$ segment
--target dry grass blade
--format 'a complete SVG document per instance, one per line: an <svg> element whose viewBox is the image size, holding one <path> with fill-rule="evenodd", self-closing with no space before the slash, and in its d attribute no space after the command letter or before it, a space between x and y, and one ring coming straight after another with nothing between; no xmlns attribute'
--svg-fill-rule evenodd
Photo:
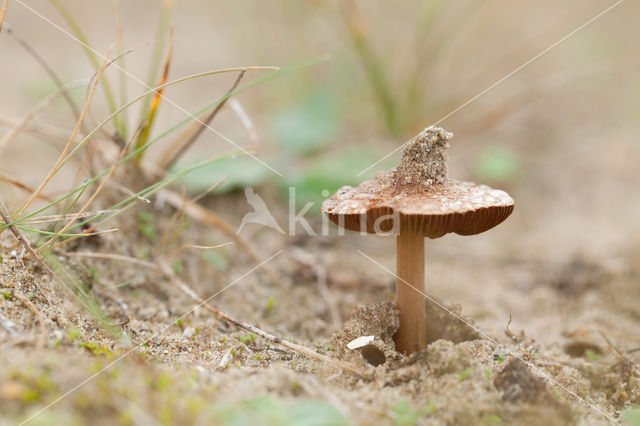
<svg viewBox="0 0 640 426"><path fill-rule="evenodd" d="M155 37L156 43L153 51L146 83L147 87L152 87L158 79L158 75L160 68L163 54L165 47L165 42L168 30L170 26L170 20L173 14L173 10L175 2L174 0L164 0L160 16L158 22ZM143 104L142 108L141 117L148 117L151 106L151 98L147 98Z"/></svg>
<svg viewBox="0 0 640 426"><path fill-rule="evenodd" d="M198 169L237 154L238 153L234 153L217 157L213 159L206 160L194 166L185 169L162 178L129 197L110 207L108 210L111 214L98 221L88 230L81 234L60 235L60 233L46 232L35 230L32 231L43 233L57 237L62 236L71 237L66 240L56 243L52 248L57 248L66 244L78 238L87 236L86 232L91 231L101 224L110 220L126 211L135 205L135 203L148 197L154 194L173 182ZM9 224L0 225L0 229L22 222L40 212L46 210L46 207L34 213ZM116 161L115 166L119 165L125 160L134 157L136 151L119 161ZM96 177L88 181L88 184L106 175L109 171L105 171ZM73 226L75 228L85 225L90 221L86 220ZM63 197L66 198L75 192L75 190Z"/></svg>
<svg viewBox="0 0 640 426"><path fill-rule="evenodd" d="M50 0L51 3L57 8L69 25L76 38L81 42L85 52L97 73L102 67L94 50L90 46L89 41L71 13L66 9L60 0ZM116 104L110 84L106 78L101 79L101 84L110 109L112 112L116 110ZM121 123L119 117L114 117L114 125L122 137L126 137Z"/></svg>
<svg viewBox="0 0 640 426"><path fill-rule="evenodd" d="M320 293L327 305L331 314L333 325L335 330L340 330L342 327L342 318L334 297L329 291L327 284L327 267L324 262L312 254L299 247L293 247L289 252L290 257L295 261L305 266L314 270L317 279L318 289Z"/></svg>
<svg viewBox="0 0 640 426"><path fill-rule="evenodd" d="M347 29L352 42L365 71L372 89L376 97L387 127L391 134L396 135L400 135L402 127L396 109L396 103L392 90L389 85L384 65L374 50L367 34L364 19L357 6L356 1L350 0L342 3Z"/></svg>
<svg viewBox="0 0 640 426"><path fill-rule="evenodd" d="M55 222L63 221L75 217L75 214L65 214L61 215L40 216L27 219L21 223L28 224L35 224ZM99 215L104 214L112 211L104 210L98 210L96 211L86 212L82 214L80 218L90 218Z"/></svg>
<svg viewBox="0 0 640 426"><path fill-rule="evenodd" d="M232 242L228 242L222 244L210 246L206 246L191 244L187 244L180 247L172 252L167 258L169 259L173 258L184 250L191 249L210 250L225 247L233 244Z"/></svg>
<svg viewBox="0 0 640 426"><path fill-rule="evenodd" d="M53 177L69 151L81 126L82 122L91 102L98 83L107 64L108 59L105 59L102 64L97 73L94 81L90 88L90 91L82 111L75 127L64 148L55 164L50 171L47 176L33 194L23 205L19 210L17 214L19 216L36 198Z"/></svg>
<svg viewBox="0 0 640 426"><path fill-rule="evenodd" d="M41 313L33 303L30 299L21 294L17 292L13 292L13 296L19 300L33 313L36 318L38 322L40 331L36 345L38 348L42 348L43 346L46 335L46 329L45 325L44 320Z"/></svg>
<svg viewBox="0 0 640 426"><path fill-rule="evenodd" d="M119 0L114 0L114 13L116 22L117 44L118 53L119 57L118 62L119 75L120 103L124 104L127 98L126 73L126 68L124 54L124 29L122 12ZM127 130L127 122L126 117L122 117L122 127L126 134ZM125 138L125 135L121 136Z"/></svg>
<svg viewBox="0 0 640 426"><path fill-rule="evenodd" d="M45 71L60 91L64 86L62 81L53 69L35 49L17 34L16 34L14 30L7 26L7 31L38 63ZM68 94L67 92L63 92L63 96L77 122L80 117L80 112L78 107L72 98ZM81 128L82 132L86 134L86 129Z"/></svg>
<svg viewBox="0 0 640 426"><path fill-rule="evenodd" d="M177 238L181 228L180 223L184 216L184 203L181 208L176 210L172 215L167 226L166 226L160 241L160 247L167 247L170 241L172 241ZM191 203L195 203L204 196L217 188L228 179L229 175L212 186L202 193L191 199ZM159 170L157 175L162 176L165 170ZM182 198L186 201L186 195Z"/></svg>
<svg viewBox="0 0 640 426"><path fill-rule="evenodd" d="M2 5L0 8L0 33L1 31L3 26L5 15L6 17L6 11L8 7L9 0L4 0Z"/></svg>
<svg viewBox="0 0 640 426"><path fill-rule="evenodd" d="M14 127L0 139L0 152L10 143L12 139L27 128L32 120L40 113L56 101L61 96L67 96L68 91L76 87L86 84L85 80L72 82L62 87L55 92L44 99L30 111L18 125Z"/></svg>
<svg viewBox="0 0 640 426"><path fill-rule="evenodd" d="M195 141L216 116L236 89L246 73L247 69L242 69L231 87L227 92L220 103L209 113L201 120L194 121L190 127L185 130L163 154L158 164L165 169L169 169L180 157Z"/></svg>
<svg viewBox="0 0 640 426"><path fill-rule="evenodd" d="M115 160L107 173L103 178L96 189L80 209L74 216L59 232L60 235L63 235L65 231L69 230L75 223L86 211L101 192L106 184L112 176L116 168L123 158L136 135L135 133L127 144L121 148L119 155L116 161ZM54 239L53 237L42 247L48 247L53 243Z"/></svg>
<svg viewBox="0 0 640 426"><path fill-rule="evenodd" d="M173 80L162 85L148 90L119 108L108 116L93 129L84 138L67 156L62 162L60 166L64 165L69 158L88 140L105 126L111 120L137 102L145 98L150 94L155 93L164 88L186 81L210 75L245 70L280 70L276 67L262 66L257 66L253 67L247 67L220 69L189 75L188 76ZM156 142L170 132L190 121L194 118L190 116L152 141L139 148L134 150L136 155L142 150L148 148L149 145ZM271 75L248 84L238 90L247 89L260 82L273 77L273 75ZM225 99L223 97L199 111L195 114L200 114L203 110L207 110ZM249 151L243 150L244 154Z"/></svg>
<svg viewBox="0 0 640 426"><path fill-rule="evenodd" d="M82 282L65 267L53 256L48 256L47 261L34 249L29 241L21 232L16 225L8 225L14 236L27 252L40 266L43 270L51 276L54 280L72 293L80 303L101 325L106 330L112 335L126 338L126 336L122 336L118 328L113 326L107 314L103 311L101 307L87 292ZM6 224L13 223L4 203L0 198L0 215ZM52 304L45 290L49 291L49 289L42 290L38 281L33 281L35 285L50 305Z"/></svg>
<svg viewBox="0 0 640 426"><path fill-rule="evenodd" d="M252 120L240 102L234 98L230 98L228 103L232 111L236 114L247 131L250 139L253 144L258 147L260 146L260 139Z"/></svg>
<svg viewBox="0 0 640 426"><path fill-rule="evenodd" d="M66 143L71 130L44 123L32 123L27 124L23 131L37 138L46 143L53 145L52 142L59 142ZM0 116L0 126L4 126L10 128L15 128L21 125L23 119L9 116ZM84 134L82 133L76 136L75 143L79 143Z"/></svg>
<svg viewBox="0 0 640 426"><path fill-rule="evenodd" d="M146 144L161 100L163 98L164 88L162 88L155 93L148 115L140 125L142 128L137 139L135 146L136 149ZM162 76L157 86L162 86L167 83L173 51L173 30L171 26L169 33L169 46ZM142 157L145 151L141 151L138 155L138 160Z"/></svg>
<svg viewBox="0 0 640 426"><path fill-rule="evenodd" d="M33 193L36 191L29 186L7 175L0 171L0 180L5 181L18 188L29 193ZM38 197L48 202L54 201L49 197L45 195L40 194Z"/></svg>
<svg viewBox="0 0 640 426"><path fill-rule="evenodd" d="M14 225L7 226L15 237L31 255L33 255L35 259L41 259L29 242L24 236L20 230ZM0 215L6 224L12 223L9 213L3 201L0 198ZM47 300L50 304L51 302L46 293L37 281L34 281L34 283L39 290Z"/></svg>
<svg viewBox="0 0 640 426"><path fill-rule="evenodd" d="M132 263L151 269L156 269L156 264L151 262L136 258L128 256L110 253L84 252L77 252L55 251L56 254L67 257L73 257L94 258L121 261Z"/></svg>
<svg viewBox="0 0 640 426"><path fill-rule="evenodd" d="M210 305L186 284L176 276L170 266L164 262L160 262L159 266L161 270L168 278L177 283L179 288L202 307L215 315L218 319L226 321L238 327L248 331L266 340L293 350L314 359L325 362L361 378L365 377L364 372L354 365L319 353L302 345L284 339L246 322L237 319Z"/></svg>

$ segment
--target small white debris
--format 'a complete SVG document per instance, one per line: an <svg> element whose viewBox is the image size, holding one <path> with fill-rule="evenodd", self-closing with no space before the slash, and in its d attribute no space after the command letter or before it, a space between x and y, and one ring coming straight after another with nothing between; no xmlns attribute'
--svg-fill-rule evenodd
<svg viewBox="0 0 640 426"><path fill-rule="evenodd" d="M186 327L182 334L183 337L191 337L195 335L195 328L190 326Z"/></svg>
<svg viewBox="0 0 640 426"><path fill-rule="evenodd" d="M232 352L233 348L230 348L222 358L218 365L217 364L217 368L224 369L228 366L232 358Z"/></svg>
<svg viewBox="0 0 640 426"><path fill-rule="evenodd" d="M374 340L374 336L372 335L370 336L362 336L355 339L351 341L347 344L347 348L353 350L361 348L369 344Z"/></svg>

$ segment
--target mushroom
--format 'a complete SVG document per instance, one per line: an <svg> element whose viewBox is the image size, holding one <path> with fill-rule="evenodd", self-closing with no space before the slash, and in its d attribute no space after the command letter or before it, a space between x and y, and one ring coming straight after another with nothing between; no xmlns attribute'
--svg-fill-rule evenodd
<svg viewBox="0 0 640 426"><path fill-rule="evenodd" d="M466 236L481 233L499 224L511 214L514 208L514 201L506 192L470 182L456 181L447 177L447 155L448 141L453 135L441 128L431 126L425 129L404 148L401 161L397 167L377 174L375 179L361 183L357 188L344 186L322 204L322 210L332 222L347 230L378 234L397 234L397 270L396 303L399 313L399 329L395 337L396 347L399 352L413 353L425 348L427 339L426 332L424 290L425 265L424 238L438 238L451 232Z"/></svg>

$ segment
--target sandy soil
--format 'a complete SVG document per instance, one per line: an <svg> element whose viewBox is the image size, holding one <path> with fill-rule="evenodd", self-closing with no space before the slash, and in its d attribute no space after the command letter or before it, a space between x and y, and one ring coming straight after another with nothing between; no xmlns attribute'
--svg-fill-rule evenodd
<svg viewBox="0 0 640 426"><path fill-rule="evenodd" d="M213 245L230 241L230 235L192 220L172 222L173 209L155 197L109 223L120 231L80 240L46 260L83 284L73 290L53 279L7 231L0 233L0 424L111 424L419 425L559 424L602 425L620 422L640 426L640 286L640 218L637 83L638 56L629 53L630 40L638 39L637 4L629 1L496 87L442 124L454 133L449 171L455 179L476 180L474 164L491 145L506 147L519 159L520 174L507 181L481 182L507 191L515 201L515 212L498 228L469 238L451 235L427 242L427 349L412 358L395 352L392 337L398 322L393 306L395 251L393 239L351 234L309 238L301 231L291 237L251 224L240 233L263 261L275 255L263 268L237 244L211 253L187 248L170 257L185 244ZM345 39L340 13L324 15L301 1L288 10L265 2L232 2L223 7L207 1L177 2L173 77L220 67L253 64L289 64L327 52L336 60L240 96L263 141L260 156L281 157L281 149L268 130L274 111L302 102L296 95L305 90L330 90L343 96L344 126L327 152L339 157L347 146L375 147L382 156L400 143L386 134L363 70ZM435 29L455 34L425 75L424 95L430 106L410 127L415 130L445 115L603 10L601 1L543 2L494 2L463 16L451 9ZM43 72L16 42L0 36L3 117L23 118L52 88ZM94 71L75 42L12 1L8 22L68 81L91 76ZM368 8L364 12L377 51L390 62L389 79L398 90L415 60L412 48L398 49L398 40L412 41L414 28L407 24L423 1L402 9ZM46 143L26 134L1 153L1 171L37 187L57 157L64 137ZM360 377L242 330L202 309L171 279L156 268L167 263L175 276L226 313L358 368ZM116 36L111 2L68 1L97 49L105 52ZM153 40L158 12L141 1L125 3L125 32L128 48ZM175 102L191 112L227 90L234 76L225 76L167 92ZM202 203L235 227L250 208L241 192L205 198ZM223 110L214 128L247 147L251 142L233 112ZM59 105L38 118L38 123L54 125L64 136L74 124L67 110ZM268 183L257 189L281 224L286 223L287 204ZM211 156L230 147L214 134L204 134L192 154ZM127 58L128 69L141 78L146 77L151 48ZM76 174L76 163L55 177L47 191L67 191ZM156 132L185 117L183 110L162 106ZM3 183L1 197L9 204L19 205L26 193ZM28 3L62 26L63 20L46 1ZM102 322L82 308L81 293L92 307L103 309L111 318ZM360 336L374 336L374 341L363 350L349 350L346 344ZM77 253L112 253L128 259L78 258ZM110 188L99 202L104 206L123 195ZM94 120L108 115L103 101L92 107ZM119 173L113 180L133 188L137 180ZM140 93L141 85L129 80L129 97ZM317 216L310 224L318 231L323 224Z"/></svg>
<svg viewBox="0 0 640 426"><path fill-rule="evenodd" d="M219 411L258 416L264 424L269 424L252 403L266 394L288 407L305 400L327 401L322 413L336 416L335 421L359 424L606 424L620 419L620 413L640 401L639 352L625 353L640 344L635 334L640 316L637 281L640 271L626 258L607 265L579 258L551 264L516 258L500 249L470 249L464 258L435 253L428 263L434 281L470 280L483 291L462 294L459 290L441 291L449 297L427 300L429 347L411 358L395 352L392 336L397 328L397 313L391 301L394 293L394 277L353 250L355 244L387 265L393 262L393 243L377 237L287 238L254 227L252 237L263 254L283 250L268 266L279 279L280 289L271 283L264 271L257 270L224 289L255 264L240 250L227 250L230 264L225 270L216 269L196 252L182 251L173 270L202 296L215 295L211 304L232 315L335 358L355 364L364 374L360 378L324 362L314 360L218 320L199 307L169 279L153 269L116 260L59 257L60 261L90 285L90 293L118 325L119 337L113 336L77 305L71 291L53 281L6 231L2 236L2 271L0 308L2 356L0 399L5 425L24 419L49 403L55 404L33 420L40 423L93 421L99 424L163 422L185 423L230 422ZM133 214L117 221L122 232L89 238L68 251L114 253L159 261ZM190 223L180 235L181 241L224 240L219 232ZM170 208L149 205L136 213L153 213L155 233L169 225ZM349 350L345 345L356 337L371 335L375 340L363 350ZM212 205L224 203L244 209L236 196L214 199ZM327 273L326 290L318 285L319 266ZM510 306L513 320L507 331L508 312ZM462 270L454 266L461 261L468 266Z"/></svg>

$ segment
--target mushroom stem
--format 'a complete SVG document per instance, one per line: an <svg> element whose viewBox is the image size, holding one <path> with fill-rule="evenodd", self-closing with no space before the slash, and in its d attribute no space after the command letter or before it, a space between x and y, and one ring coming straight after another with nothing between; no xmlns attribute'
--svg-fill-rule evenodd
<svg viewBox="0 0 640 426"><path fill-rule="evenodd" d="M396 302L399 312L399 329L395 337L396 349L400 352L404 352L408 354L414 353L426 347L425 301L423 296L425 288L425 267L424 238L422 234L409 230L405 230L401 230L397 238L397 271Z"/></svg>

